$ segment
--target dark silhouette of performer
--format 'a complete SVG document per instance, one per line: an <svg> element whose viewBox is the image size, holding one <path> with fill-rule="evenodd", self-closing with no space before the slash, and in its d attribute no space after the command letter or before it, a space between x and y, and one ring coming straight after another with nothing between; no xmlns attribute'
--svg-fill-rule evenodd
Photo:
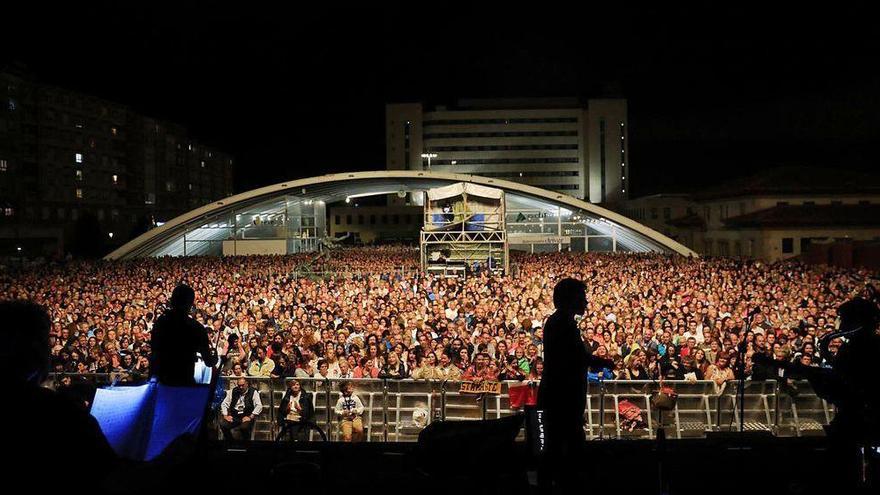
<svg viewBox="0 0 880 495"><path fill-rule="evenodd" d="M544 331L544 369L538 393L538 409L544 412L545 453L541 484L543 491L550 491L554 482L561 493L570 493L575 487L576 473L565 470L567 457L579 454L585 440L583 425L586 400L588 368L592 366L614 368L612 361L592 356L588 353L577 326L575 316L583 314L587 306L585 283L568 277L560 281L555 287L553 296L556 312L547 319Z"/></svg>
<svg viewBox="0 0 880 495"><path fill-rule="evenodd" d="M860 298L856 298L843 304L838 310L840 325L837 334L846 334L848 342L841 344L837 353L831 360L832 368L830 379L810 380L818 395L837 406L835 417L827 429L831 443L829 451L831 460L839 464L835 469L843 481L842 485L859 488L868 491L880 485L877 454L873 449L880 446L880 382L877 371L877 359L880 354L880 337L877 333L877 327L880 322L880 312L875 302ZM819 343L827 355L828 340Z"/></svg>
<svg viewBox="0 0 880 495"><path fill-rule="evenodd" d="M157 378L162 384L177 386L195 386L195 374L196 353L200 354L206 366L211 367L217 363L216 351L211 347L206 330L203 326L189 316L195 297L193 289L182 283L173 290L170 302L170 308L154 323L151 340L152 350L150 369L151 375Z"/></svg>
<svg viewBox="0 0 880 495"><path fill-rule="evenodd" d="M830 485L837 488L868 489L878 486L877 453L871 449L880 445L880 383L877 372L877 358L880 354L880 335L876 332L880 321L880 309L875 295L871 300L856 297L837 308L840 321L838 330L821 338L819 344L823 356L828 357L832 368L813 367L777 361L758 354L753 358L758 365L769 365L786 370L787 378L806 378L820 397L834 404L837 408L835 417L827 428L829 440L829 457ZM841 337L846 338L835 355L828 350L830 342ZM868 293L875 294L871 286ZM864 458L860 452L864 448Z"/></svg>
<svg viewBox="0 0 880 495"><path fill-rule="evenodd" d="M8 455L4 456L2 472L12 475L3 479L25 481L40 492L57 493L69 491L72 480L81 480L87 472L90 491L107 491L107 487L102 485L102 478L116 469L119 461L95 420L82 405L39 385L46 379L49 366L48 339L51 321L43 308L35 304L21 301L11 302L0 302L0 339L4 343L0 348L0 374L9 385L5 391L5 406L0 408L0 422L6 429L4 448ZM45 475L45 465L48 461L52 465L50 477Z"/></svg>
<svg viewBox="0 0 880 495"><path fill-rule="evenodd" d="M816 391L824 395L839 408L831 425L831 434L846 438L862 438L867 433L874 439L880 438L880 382L877 371L877 359L880 354L880 336L876 331L880 316L880 311L874 303L861 298L856 298L840 306L838 310L840 321L838 333L852 332L847 343L840 346L838 353L831 360L832 367L836 380L831 381L832 389Z"/></svg>

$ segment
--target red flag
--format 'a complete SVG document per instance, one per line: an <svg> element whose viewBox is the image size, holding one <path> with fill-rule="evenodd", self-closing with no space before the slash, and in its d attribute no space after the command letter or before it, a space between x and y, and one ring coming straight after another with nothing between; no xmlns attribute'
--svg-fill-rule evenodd
<svg viewBox="0 0 880 495"><path fill-rule="evenodd" d="M526 405L532 406L537 404L537 387L525 383L521 385L509 386L508 390L511 409L519 409Z"/></svg>

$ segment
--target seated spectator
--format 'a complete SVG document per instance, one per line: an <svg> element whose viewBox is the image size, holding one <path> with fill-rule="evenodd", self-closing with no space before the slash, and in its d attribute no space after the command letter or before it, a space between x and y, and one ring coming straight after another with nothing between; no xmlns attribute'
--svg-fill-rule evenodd
<svg viewBox="0 0 880 495"><path fill-rule="evenodd" d="M615 376L614 371L612 368L601 366L603 367L591 367L587 374L588 381L597 382L607 380L613 380ZM594 354L597 357L604 359L608 359L608 353L605 345L599 345Z"/></svg>
<svg viewBox="0 0 880 495"><path fill-rule="evenodd" d="M256 418L261 413L263 406L258 391L250 386L249 382L245 377L237 378L237 386L227 391L226 395L220 406L220 425L225 441L246 442L250 440Z"/></svg>
<svg viewBox="0 0 880 495"><path fill-rule="evenodd" d="M435 371L436 379L450 381L461 381L461 372L459 368L453 365L447 353L442 352L439 357L439 365Z"/></svg>
<svg viewBox="0 0 880 495"><path fill-rule="evenodd" d="M314 408L311 395L303 391L301 383L296 379L288 381L288 388L283 396L279 405L278 414L278 420L281 430L278 437L281 438L286 434L293 440L307 440L308 430L307 424L314 421Z"/></svg>
<svg viewBox="0 0 880 495"><path fill-rule="evenodd" d="M505 355L500 358L499 362L502 366L499 375L499 380L514 380L518 381L525 380L529 374L523 371L523 370L519 365L518 359L514 356Z"/></svg>
<svg viewBox="0 0 880 495"><path fill-rule="evenodd" d="M341 395L336 404L335 408L335 412L339 421L340 430L342 434L342 438L344 442L359 442L363 440L364 432L364 427L362 417L364 410L364 406L359 396L353 393L354 387L350 381L340 383Z"/></svg>
<svg viewBox="0 0 880 495"><path fill-rule="evenodd" d="M367 357L362 357L360 365L354 369L353 377L357 379L364 378L378 378L380 373L380 369L374 365L374 360Z"/></svg>
<svg viewBox="0 0 880 495"><path fill-rule="evenodd" d="M237 363L245 356L245 352L241 344L241 341L238 334L230 334L227 338L226 342L222 346L218 355L226 357L222 361L221 373L225 375L231 374L232 367Z"/></svg>
<svg viewBox="0 0 880 495"><path fill-rule="evenodd" d="M719 386L721 386L728 381L734 380L735 378L733 370L729 366L729 358L724 354L722 353L718 355L715 365L710 365L707 370L706 378L715 382Z"/></svg>
<svg viewBox="0 0 880 495"><path fill-rule="evenodd" d="M276 366L272 373L273 377L291 378L295 377L297 367L296 365L295 358L283 354L279 354L277 359Z"/></svg>
<svg viewBox="0 0 880 495"><path fill-rule="evenodd" d="M352 379L354 374L351 368L347 359L338 359L338 369L337 376L334 378L341 379Z"/></svg>
<svg viewBox="0 0 880 495"><path fill-rule="evenodd" d="M690 381L699 381L704 379L704 376L701 370L696 366L696 362L693 356L687 356L682 359L683 379Z"/></svg>
<svg viewBox="0 0 880 495"><path fill-rule="evenodd" d="M487 353L481 351L476 357L473 365L468 368L462 377L463 380L468 381L481 381L483 380L494 381L498 379L497 371L494 372L490 366L491 359Z"/></svg>
<svg viewBox="0 0 880 495"><path fill-rule="evenodd" d="M697 348L694 352L694 366L700 373L700 375L705 377L707 370L711 363L708 360L705 352L703 349Z"/></svg>
<svg viewBox="0 0 880 495"><path fill-rule="evenodd" d="M412 378L418 380L431 380L435 379L436 366L435 365L435 356L433 352L431 352L421 357L419 366L412 371Z"/></svg>
<svg viewBox="0 0 880 495"><path fill-rule="evenodd" d="M629 361L623 373L623 379L630 380L650 380L650 377L644 365L646 359L644 350L638 348L629 357Z"/></svg>
<svg viewBox="0 0 880 495"><path fill-rule="evenodd" d="M270 377L275 367L275 362L267 357L265 349L261 346L255 349L254 354L254 358L248 368L248 376L255 377Z"/></svg>
<svg viewBox="0 0 880 495"><path fill-rule="evenodd" d="M543 375L544 365L543 359L537 358L534 363L534 364L530 369L530 373L528 379L532 381L539 381Z"/></svg>
<svg viewBox="0 0 880 495"><path fill-rule="evenodd" d="M399 358L398 354L395 352L388 352L387 360L379 376L380 378L401 379L407 378L409 375L406 365Z"/></svg>
<svg viewBox="0 0 880 495"><path fill-rule="evenodd" d="M330 373L329 368L329 363L324 359L319 359L317 365L317 370L312 377L322 379L328 379L333 378Z"/></svg>

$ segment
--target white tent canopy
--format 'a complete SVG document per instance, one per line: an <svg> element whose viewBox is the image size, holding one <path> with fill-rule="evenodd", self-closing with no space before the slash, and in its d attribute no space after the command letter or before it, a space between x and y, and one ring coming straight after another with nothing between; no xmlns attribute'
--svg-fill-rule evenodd
<svg viewBox="0 0 880 495"><path fill-rule="evenodd" d="M427 190L428 200L435 201L460 196L464 193L478 197L496 199L501 199L503 194L501 189L494 188L471 183L460 182L450 185Z"/></svg>

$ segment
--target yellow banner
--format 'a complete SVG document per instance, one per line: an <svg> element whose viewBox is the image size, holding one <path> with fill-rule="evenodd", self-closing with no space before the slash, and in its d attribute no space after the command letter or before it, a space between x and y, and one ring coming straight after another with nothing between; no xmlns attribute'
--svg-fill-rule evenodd
<svg viewBox="0 0 880 495"><path fill-rule="evenodd" d="M502 388L502 384L498 382L482 381L484 382L462 382L460 390L460 393L467 394L491 394L496 395L501 394Z"/></svg>

